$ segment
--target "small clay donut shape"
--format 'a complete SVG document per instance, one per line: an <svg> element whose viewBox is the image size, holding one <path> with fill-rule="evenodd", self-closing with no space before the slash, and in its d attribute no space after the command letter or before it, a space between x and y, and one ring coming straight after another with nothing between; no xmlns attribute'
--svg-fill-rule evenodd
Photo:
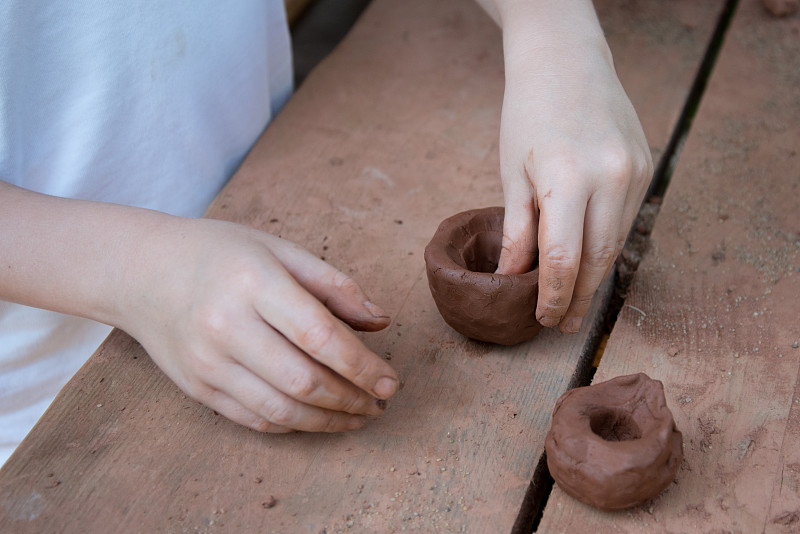
<svg viewBox="0 0 800 534"><path fill-rule="evenodd" d="M545 441L546 455L549 471L562 490L585 503L603 510L618 510L638 505L657 495L673 481L682 460L682 435L676 428L672 415L666 404L662 383L641 373L615 378L609 381L568 391L556 403L552 418L552 424Z"/></svg>
<svg viewBox="0 0 800 534"><path fill-rule="evenodd" d="M538 268L520 275L503 275L495 273L500 255L504 215L504 207L490 207L462 212L445 219L440 225L424 252L429 286L436 305L445 322L461 334L473 339L505 345L513 345L534 337L542 327L534 317L538 293Z"/></svg>

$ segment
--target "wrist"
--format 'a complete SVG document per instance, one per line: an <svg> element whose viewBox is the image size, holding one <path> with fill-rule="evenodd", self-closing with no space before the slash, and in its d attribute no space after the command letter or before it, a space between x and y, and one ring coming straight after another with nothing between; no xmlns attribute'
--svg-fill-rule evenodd
<svg viewBox="0 0 800 534"><path fill-rule="evenodd" d="M124 208L126 220L120 229L120 235L124 236L125 244L120 248L118 257L113 263L118 272L112 277L113 285L106 287L104 309L110 314L109 323L124 330L135 337L139 334L140 322L151 320L154 313L165 306L165 288L174 288L179 285L181 275L186 273L174 263L172 259L186 255L180 248L185 235L184 224L191 220L159 212L137 208Z"/></svg>
<svg viewBox="0 0 800 534"><path fill-rule="evenodd" d="M507 75L520 68L545 73L551 69L562 72L572 64L583 63L587 57L592 61L602 60L613 66L611 54L592 4L589 0L542 0L533 2L517 0L495 0L503 31L504 52Z"/></svg>

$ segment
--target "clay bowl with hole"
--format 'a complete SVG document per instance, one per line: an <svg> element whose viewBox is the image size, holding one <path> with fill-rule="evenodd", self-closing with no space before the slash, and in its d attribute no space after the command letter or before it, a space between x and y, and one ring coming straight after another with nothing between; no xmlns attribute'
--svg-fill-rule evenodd
<svg viewBox="0 0 800 534"><path fill-rule="evenodd" d="M667 487L674 479L682 460L682 436L676 427L671 413L666 404L662 383L641 373L620 377L594 385L570 390L557 401L554 409L551 428L546 437L545 444L547 462L551 475L562 490L585 503L603 510L619 510L639 505L654 497Z"/></svg>
<svg viewBox="0 0 800 534"><path fill-rule="evenodd" d="M513 345L534 337L542 328L534 316L538 294L538 268L520 275L500 275L495 273L499 261L502 239L504 207L491 207L462 212L448 218L442 222L425 250L426 271L431 292L438 309L447 324L460 333L472 339L505 345Z"/></svg>

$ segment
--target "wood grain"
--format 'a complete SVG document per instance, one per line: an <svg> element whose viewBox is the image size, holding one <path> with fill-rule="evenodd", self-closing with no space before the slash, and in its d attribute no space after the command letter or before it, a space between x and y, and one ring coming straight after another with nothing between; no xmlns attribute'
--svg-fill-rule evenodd
<svg viewBox="0 0 800 534"><path fill-rule="evenodd" d="M436 311L425 281L422 251L440 220L463 209L502 204L497 144L503 85L503 65L500 32L473 3L453 0L439 2L382 0L374 2L338 50L315 70L269 128L207 215L240 222L295 240L354 277L395 320L385 332L361 336L369 346L392 363L403 378L403 387L385 415L358 432L336 435L260 435L229 422L187 398L164 377L134 340L116 330L68 386L0 473L0 531L105 532L110 525L119 532L238 531L280 532L440 530L508 533L513 527L540 457L553 403L590 362L610 284L605 283L580 334L566 337L550 329L528 343L507 349L469 341L449 329ZM631 2L600 2L621 75L638 106L655 151L661 150L678 115L720 4ZM652 76L670 81L653 92Z"/></svg>
<svg viewBox="0 0 800 534"><path fill-rule="evenodd" d="M664 382L669 405L684 436L685 459L674 485L652 501L628 512L602 513L576 502L558 489L551 495L539 530L543 532L579 532L591 528L597 532L795 532L800 528L800 349L795 348L800 337L800 166L797 152L800 147L800 18L776 19L767 16L758 2L741 2L721 53L656 224L650 250L635 277L634 286L612 334L594 381L640 371Z"/></svg>

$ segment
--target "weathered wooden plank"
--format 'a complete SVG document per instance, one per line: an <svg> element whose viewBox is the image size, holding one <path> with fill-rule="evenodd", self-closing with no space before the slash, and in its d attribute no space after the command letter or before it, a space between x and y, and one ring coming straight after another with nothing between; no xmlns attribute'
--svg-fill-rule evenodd
<svg viewBox="0 0 800 534"><path fill-rule="evenodd" d="M675 484L650 503L623 513L600 513L555 490L546 508L540 532L614 531L619 532L796 532L800 525L800 351L796 348L800 333L800 175L797 152L800 147L800 18L777 20L766 15L759 3L741 1L652 234L652 247L636 274L634 285L612 334L595 380L641 371L664 382L668 403L684 436L685 459Z"/></svg>
<svg viewBox="0 0 800 534"><path fill-rule="evenodd" d="M421 252L441 219L463 209L502 203L496 143L503 84L500 32L471 2L376 1L336 53L312 73L211 208L208 215L239 221L299 242L355 277L395 319L387 332L362 336L367 344L397 367L405 383L386 414L359 432L337 435L264 436L232 424L188 399L158 371L136 342L116 331L62 393L35 430L0 472L0 531L106 531L111 524L117 531L337 531L460 530L507 533L514 523L541 452L553 402L567 388L578 367L587 362L603 299L598 299L583 332L571 337L548 331L526 344L506 349L468 341L449 329L438 315L426 286ZM635 102L655 102L656 113L642 115L655 151L666 144L671 124L679 112L719 4L644 2L631 5L621 0L601 4L620 71ZM655 93L635 72L645 68L671 82ZM658 38L648 23L664 30Z"/></svg>

